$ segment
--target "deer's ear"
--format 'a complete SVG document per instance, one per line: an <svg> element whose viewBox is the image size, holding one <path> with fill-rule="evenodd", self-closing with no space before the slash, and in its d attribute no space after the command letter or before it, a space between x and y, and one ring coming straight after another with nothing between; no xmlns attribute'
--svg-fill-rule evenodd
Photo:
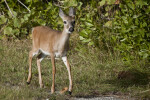
<svg viewBox="0 0 150 100"><path fill-rule="evenodd" d="M60 7L59 11L59 15L62 19L66 16Z"/></svg>
<svg viewBox="0 0 150 100"><path fill-rule="evenodd" d="M69 16L75 17L75 11L73 7L70 7L69 12Z"/></svg>

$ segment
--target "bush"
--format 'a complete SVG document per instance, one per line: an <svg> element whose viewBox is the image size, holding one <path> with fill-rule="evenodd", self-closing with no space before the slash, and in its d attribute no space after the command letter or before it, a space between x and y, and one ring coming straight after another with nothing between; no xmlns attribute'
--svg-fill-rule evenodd
<svg viewBox="0 0 150 100"><path fill-rule="evenodd" d="M102 48L106 50L111 54L116 50L120 52L122 56L124 61L132 60L136 58L143 59L150 59L150 23L149 18L150 12L150 8L148 0L132 0L134 1L128 0L100 0L102 1L96 0L91 0L87 1L79 0L57 0L54 2L46 0L41 1L37 0L26 0L23 2L31 11L30 13L22 4L17 1L7 0L7 2L13 14L13 16L7 8L5 1L1 0L0 14L1 12L0 18L0 22L1 30L0 39L5 38L10 38L17 39L28 38L30 35L30 31L32 27L39 25L46 25L51 27L55 29L61 30L63 26L61 19L58 16L58 8L60 7L66 10L71 6L76 7L76 31L79 32L79 38L83 44L87 44L89 46L95 47Z"/></svg>

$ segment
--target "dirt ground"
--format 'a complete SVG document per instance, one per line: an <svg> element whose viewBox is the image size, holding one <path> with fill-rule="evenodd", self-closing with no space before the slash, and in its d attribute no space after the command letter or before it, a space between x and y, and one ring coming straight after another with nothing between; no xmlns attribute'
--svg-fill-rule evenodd
<svg viewBox="0 0 150 100"><path fill-rule="evenodd" d="M84 98L73 98L70 100L135 100L135 99L128 96L101 96L99 97Z"/></svg>

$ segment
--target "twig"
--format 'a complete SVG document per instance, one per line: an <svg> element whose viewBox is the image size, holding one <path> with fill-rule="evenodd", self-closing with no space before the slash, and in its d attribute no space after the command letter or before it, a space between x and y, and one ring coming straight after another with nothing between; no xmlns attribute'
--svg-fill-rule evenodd
<svg viewBox="0 0 150 100"><path fill-rule="evenodd" d="M14 16L8 5L6 0L4 0L6 5L7 5L7 7L9 10L12 16L14 17Z"/></svg>
<svg viewBox="0 0 150 100"><path fill-rule="evenodd" d="M20 0L17 1L22 4L29 12L31 12L29 8L28 10L28 7L23 4Z"/></svg>

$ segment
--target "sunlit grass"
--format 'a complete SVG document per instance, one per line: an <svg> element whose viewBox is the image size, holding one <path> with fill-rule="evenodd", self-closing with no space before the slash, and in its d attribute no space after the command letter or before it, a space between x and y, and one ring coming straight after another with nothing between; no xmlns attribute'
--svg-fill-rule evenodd
<svg viewBox="0 0 150 100"><path fill-rule="evenodd" d="M71 67L73 79L73 90L72 97L83 97L103 95L122 95L137 96L142 98L147 97L148 99L149 88L150 90L149 83L150 78L149 73L149 67L145 67L150 63L140 62L126 63L122 61L118 53L111 54L105 50L98 49L85 46L86 45L72 43L71 48L69 54L69 60ZM32 67L32 80L30 85L27 85L26 82L28 74L28 53L31 48L31 40L22 40L24 41L11 42L7 42L1 41L0 44L0 99L5 100L31 100L44 99L48 98L53 100L57 100L69 98L71 96L55 94L50 94L50 90L52 82L52 70L51 63L49 58L44 59L41 64L42 75L43 83L45 87L42 89L40 89L38 79L38 72L36 64L36 60L34 56ZM63 88L69 85L68 74L66 68L61 60L56 60L56 91L59 91ZM133 81L127 78L118 79L118 73L121 71L127 71L130 70L133 76ZM139 83L137 85L137 81L144 81Z"/></svg>

